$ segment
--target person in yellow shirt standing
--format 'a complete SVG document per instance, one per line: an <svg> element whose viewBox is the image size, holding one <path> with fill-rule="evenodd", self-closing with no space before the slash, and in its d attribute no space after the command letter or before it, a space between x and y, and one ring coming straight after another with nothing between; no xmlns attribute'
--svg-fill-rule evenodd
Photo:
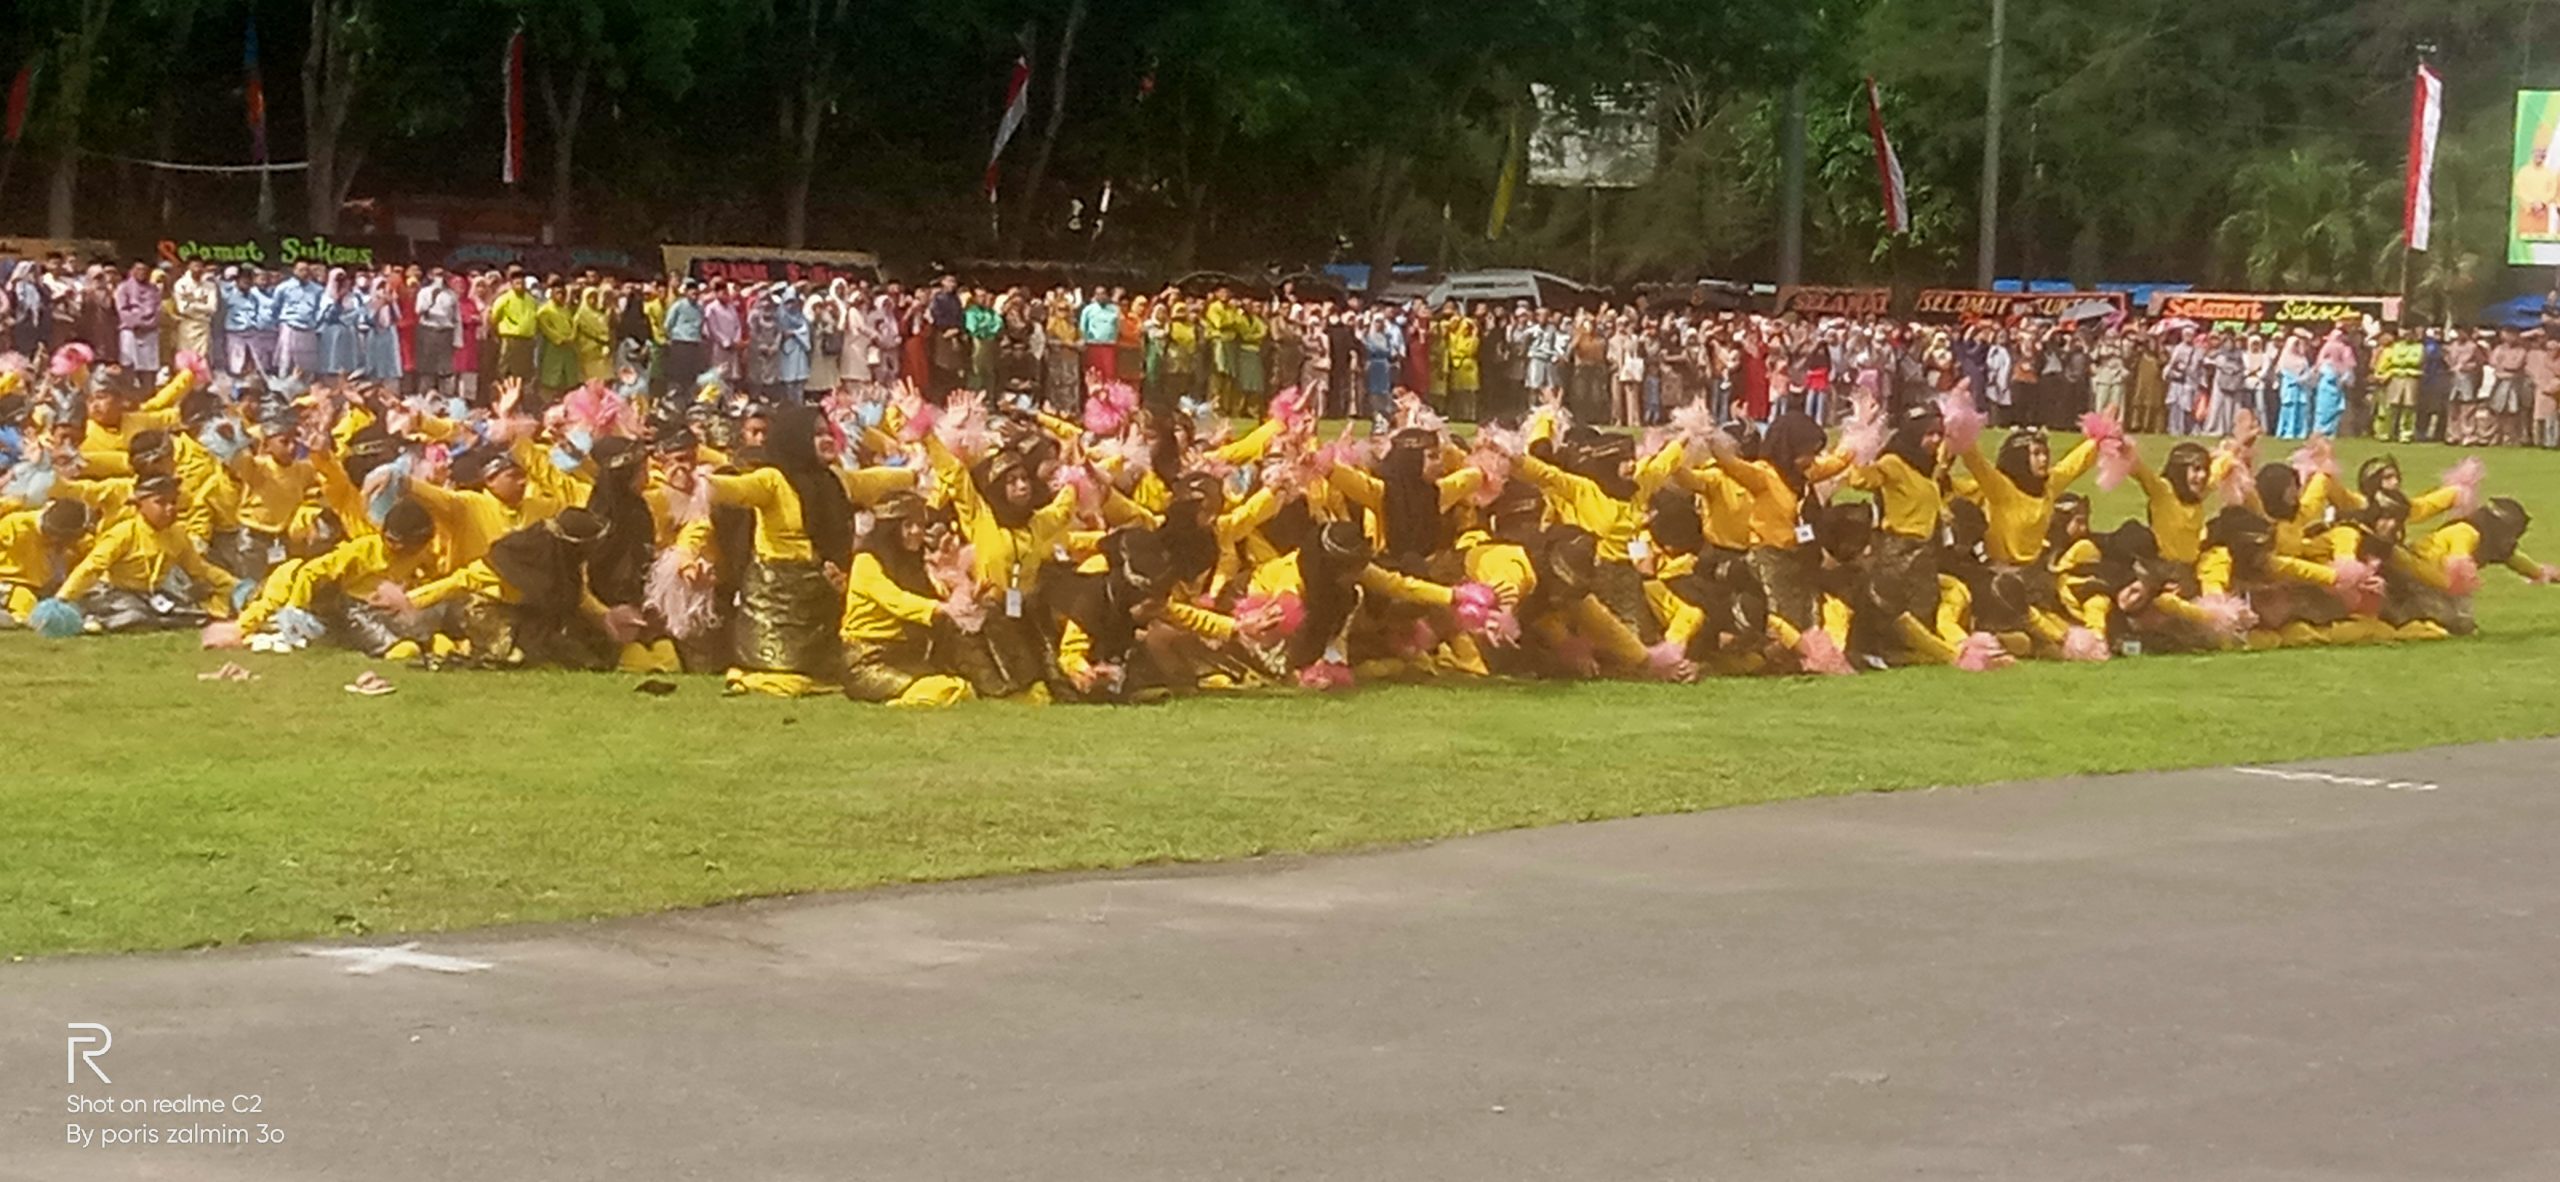
<svg viewBox="0 0 2560 1182"><path fill-rule="evenodd" d="M565 283L554 279L535 314L535 327L539 340L538 387L542 404L528 408L537 413L546 405L580 383L580 365L578 349L577 308Z"/></svg>
<svg viewBox="0 0 2560 1182"><path fill-rule="evenodd" d="M1453 302L1444 316L1436 339L1448 341L1448 396L1446 415L1453 420L1472 422L1480 418L1479 393L1481 385L1481 307L1474 317L1461 312Z"/></svg>
<svg viewBox="0 0 2560 1182"><path fill-rule="evenodd" d="M497 376L502 379L513 379L528 388L534 386L539 375L536 341L540 303L532 289L532 278L518 274L491 304L485 314L485 322L498 344Z"/></svg>

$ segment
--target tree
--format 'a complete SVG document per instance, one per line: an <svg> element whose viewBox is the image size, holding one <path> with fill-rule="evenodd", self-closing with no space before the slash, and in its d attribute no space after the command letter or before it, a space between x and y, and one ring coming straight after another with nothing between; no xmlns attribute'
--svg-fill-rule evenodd
<svg viewBox="0 0 2560 1182"><path fill-rule="evenodd" d="M2219 227L2219 242L2226 260L2248 284L2263 290L2272 286L2295 291L2337 291L2358 286L2372 252L2375 223L2370 203L2371 171L2364 163L2329 145L2317 143L2265 154L2243 166L2231 181L2236 206Z"/></svg>
<svg viewBox="0 0 2560 1182"><path fill-rule="evenodd" d="M505 0L501 7L525 29L530 65L551 139L551 188L548 223L555 241L571 241L575 206L576 148L594 95L600 93L616 106L638 86L645 85L657 96L681 100L692 80L688 57L702 5L688 0Z"/></svg>
<svg viewBox="0 0 2560 1182"><path fill-rule="evenodd" d="M850 0L767 0L777 6L767 11L777 25L778 43L786 63L784 75L789 81L778 97L778 136L788 160L782 195L784 245L796 248L807 244L808 199L824 122L835 111L843 81L839 67L841 44L852 35Z"/></svg>
<svg viewBox="0 0 2560 1182"><path fill-rule="evenodd" d="M47 233L55 237L73 237L78 223L77 192L83 146L82 137L95 69L114 5L113 0L55 0L39 13L40 28L52 26L52 63L56 80L48 108L54 159L47 197Z"/></svg>

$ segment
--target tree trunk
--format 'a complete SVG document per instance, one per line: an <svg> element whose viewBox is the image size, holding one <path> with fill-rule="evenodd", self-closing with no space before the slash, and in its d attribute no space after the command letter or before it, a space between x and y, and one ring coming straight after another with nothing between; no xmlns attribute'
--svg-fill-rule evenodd
<svg viewBox="0 0 2560 1182"><path fill-rule="evenodd" d="M790 168L785 180L784 241L786 247L796 249L805 247L807 240L807 206L814 175L815 160L823 124L824 104L820 88L814 83L803 95Z"/></svg>
<svg viewBox="0 0 2560 1182"><path fill-rule="evenodd" d="M112 6L112 0L85 0L81 7L81 21L77 38L65 60L57 100L57 154L48 192L48 235L55 237L75 236L81 128L85 113L86 95L98 54L98 49Z"/></svg>
<svg viewBox="0 0 2560 1182"><path fill-rule="evenodd" d="M573 171L575 146L591 75L592 54L582 54L569 80L567 98L563 100L547 71L542 86L544 105L552 133L552 186L548 223L552 243L564 245L571 241L571 222L574 191Z"/></svg>
<svg viewBox="0 0 2560 1182"><path fill-rule="evenodd" d="M302 66L302 86L306 117L307 167L305 174L307 231L324 234L336 233L339 211L351 183L354 166L339 171L340 140L358 89L364 51L360 44L351 44L347 26L363 22L370 0L312 0L311 38Z"/></svg>
<svg viewBox="0 0 2560 1182"><path fill-rule="evenodd" d="M1052 93L1048 115L1028 173L1015 224L1008 240L1011 247L1018 249L1028 228L1039 215L1041 194L1065 113L1068 72L1079 31L1089 12L1089 0L1070 0L1051 73Z"/></svg>

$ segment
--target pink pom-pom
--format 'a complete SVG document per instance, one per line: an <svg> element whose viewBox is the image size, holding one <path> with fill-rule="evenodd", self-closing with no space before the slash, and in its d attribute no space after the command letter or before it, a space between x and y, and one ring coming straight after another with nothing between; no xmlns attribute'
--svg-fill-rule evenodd
<svg viewBox="0 0 2560 1182"><path fill-rule="evenodd" d="M2485 473L2485 463L2476 456L2467 456L2443 474L2442 483L2456 493L2451 515L2456 519L2467 518L2476 510L2480 502L2480 486Z"/></svg>
<svg viewBox="0 0 2560 1182"><path fill-rule="evenodd" d="M694 560L681 548L671 547L659 553L653 560L643 599L676 638L690 639L707 634L717 623L716 580L687 577Z"/></svg>
<svg viewBox="0 0 2560 1182"><path fill-rule="evenodd" d="M2560 567L2549 564L2543 564L2538 566L2528 579L2531 584L2537 586L2548 586L2560 581Z"/></svg>
<svg viewBox="0 0 2560 1182"><path fill-rule="evenodd" d="M2113 490L2130 477L2139 460L2132 443L2121 425L2111 415L2091 411L2080 416L2080 426L2083 434L2098 445L2097 466L2097 485L2103 491Z"/></svg>
<svg viewBox="0 0 2560 1182"><path fill-rule="evenodd" d="M1670 417L1673 431L1684 439L1701 445L1712 436L1718 428L1712 406L1702 401L1693 401L1674 410Z"/></svg>
<svg viewBox="0 0 2560 1182"><path fill-rule="evenodd" d="M2204 622L2208 629L2217 635L2235 639L2244 635L2257 621L2256 614L2244 598L2222 593L2208 593L2194 601L2197 608L2206 618Z"/></svg>
<svg viewBox="0 0 2560 1182"><path fill-rule="evenodd" d="M1298 684L1303 688L1320 692L1332 692L1347 691L1353 687L1355 679L1351 667L1344 663L1333 661L1321 661L1300 670L1297 675Z"/></svg>
<svg viewBox="0 0 2560 1182"><path fill-rule="evenodd" d="M2334 590L2339 599L2354 615L2375 615L2380 610L2383 587L2376 564L2351 556L2335 559L2331 565L2336 581Z"/></svg>
<svg viewBox="0 0 2560 1182"><path fill-rule="evenodd" d="M2337 479L2338 469L2332 443L2327 436L2313 436L2310 440L2293 452L2288 460L2307 489L2315 476L2327 476L2333 481Z"/></svg>
<svg viewBox="0 0 2560 1182"><path fill-rule="evenodd" d="M1482 634L1486 641L1498 647L1512 647L1518 644L1521 634L1521 628L1516 614L1510 608L1496 608L1487 618Z"/></svg>
<svg viewBox="0 0 2560 1182"><path fill-rule="evenodd" d="M1977 408L1969 391L1960 388L1940 394L1938 402L1943 422L1945 446L1950 453L1960 454L1974 448L1987 421L1986 416Z"/></svg>
<svg viewBox="0 0 2560 1182"><path fill-rule="evenodd" d="M2074 626L2068 629L2062 647L2062 655L2066 661L2095 663L2110 660L2111 653L2106 641L2095 632L2085 627Z"/></svg>
<svg viewBox="0 0 2560 1182"><path fill-rule="evenodd" d="M1138 402L1137 390L1125 383L1113 382L1104 385L1086 400L1083 411L1083 424L1088 432L1101 436L1116 436L1125 428Z"/></svg>
<svg viewBox="0 0 2560 1182"><path fill-rule="evenodd" d="M1801 670L1806 673L1830 676L1842 676L1852 674L1853 670L1833 638L1821 627L1805 629L1800 635L1796 650Z"/></svg>
<svg viewBox="0 0 2560 1182"><path fill-rule="evenodd" d="M1516 458L1525 452L1524 435L1522 431L1491 424L1478 426L1474 438L1476 450L1494 452L1508 458Z"/></svg>
<svg viewBox="0 0 2560 1182"><path fill-rule="evenodd" d="M1843 425L1839 442L1840 449L1848 454L1856 465L1863 467L1874 464L1882 454L1888 441L1889 430L1883 420L1871 418L1856 418Z"/></svg>
<svg viewBox="0 0 2560 1182"><path fill-rule="evenodd" d="M1270 417L1282 423L1285 429L1295 431L1310 427L1313 423L1308 393L1293 385L1280 390L1269 399L1268 410Z"/></svg>
<svg viewBox="0 0 2560 1182"><path fill-rule="evenodd" d="M1398 658L1411 659L1421 657L1438 646L1440 638L1427 619L1418 617L1408 620L1406 625L1389 633L1389 648Z"/></svg>
<svg viewBox="0 0 2560 1182"><path fill-rule="evenodd" d="M1303 602L1296 593L1284 592L1277 595L1247 595L1238 603L1237 614L1240 629L1252 633L1248 638L1260 643L1268 643L1294 635L1305 619Z"/></svg>
<svg viewBox="0 0 2560 1182"><path fill-rule="evenodd" d="M90 367L94 361L94 352L86 343L73 342L63 346L52 354L49 368L52 375L57 378L67 377Z"/></svg>
<svg viewBox="0 0 2560 1182"><path fill-rule="evenodd" d="M920 402L908 409L900 428L899 437L903 443L919 443L936 430L940 414L939 409L928 403Z"/></svg>
<svg viewBox="0 0 2560 1182"><path fill-rule="evenodd" d="M29 367L28 360L24 354L16 351L0 352L0 378L10 378L22 383L28 373ZM0 384L4 386L17 384L14 382Z"/></svg>
<svg viewBox="0 0 2560 1182"><path fill-rule="evenodd" d="M1959 645L1954 665L1957 669L1970 672L1982 672L2012 663L2014 659L1991 633L1977 631L1967 635Z"/></svg>
<svg viewBox="0 0 2560 1182"><path fill-rule="evenodd" d="M1665 640L1647 647L1645 669L1648 677L1654 680L1683 683L1696 681L1698 673L1696 666L1686 658L1683 644L1670 640Z"/></svg>
<svg viewBox="0 0 2560 1182"><path fill-rule="evenodd" d="M1073 489L1078 512L1090 517L1099 514L1103 500L1103 482L1086 464L1059 466L1053 477L1059 487Z"/></svg>
<svg viewBox="0 0 2560 1182"><path fill-rule="evenodd" d="M1481 633L1494 614L1501 607L1499 595L1495 588L1481 582L1469 582L1456 587L1452 593L1452 612L1463 630L1470 633Z"/></svg>
<svg viewBox="0 0 2560 1182"><path fill-rule="evenodd" d="M2249 448L2234 445L2225 447L2223 454L2230 462L2225 466L2218 488L2223 501L2230 505L2245 505L2253 490L2251 474L2255 467Z"/></svg>
<svg viewBox="0 0 2560 1182"><path fill-rule="evenodd" d="M2444 564L2448 592L2455 597L2468 597L2476 593L2482 585L2482 579L2475 557L2465 554L2454 554L2445 559Z"/></svg>
<svg viewBox="0 0 2560 1182"><path fill-rule="evenodd" d="M200 632L200 646L205 649L235 649L243 647L245 643L242 626L238 622L229 620L219 620L204 625Z"/></svg>
<svg viewBox="0 0 2560 1182"><path fill-rule="evenodd" d="M180 350L173 359L173 369L192 375L196 386L200 388L210 385L213 379L212 369L201 355L191 350Z"/></svg>

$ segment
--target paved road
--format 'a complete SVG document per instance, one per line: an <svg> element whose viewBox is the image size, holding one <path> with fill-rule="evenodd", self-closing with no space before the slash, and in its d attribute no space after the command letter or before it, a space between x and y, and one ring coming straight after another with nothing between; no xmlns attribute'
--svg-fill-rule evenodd
<svg viewBox="0 0 2560 1182"><path fill-rule="evenodd" d="M53 961L0 968L0 1177L12 1179L1350 1179L2548 1179L2560 1176L2559 741L2300 765L2287 778L2228 769L1829 800L1509 834L1366 856L753 905L604 925L428 939L424 950L489 961L487 972L358 974L280 946L209 955ZM69 1126L272 1126L282 1144L71 1147ZM263 1097L255 1115L71 1117L71 1095ZM95 1061L115 1082L64 1086L66 1023L106 1024L115 1045Z"/></svg>

